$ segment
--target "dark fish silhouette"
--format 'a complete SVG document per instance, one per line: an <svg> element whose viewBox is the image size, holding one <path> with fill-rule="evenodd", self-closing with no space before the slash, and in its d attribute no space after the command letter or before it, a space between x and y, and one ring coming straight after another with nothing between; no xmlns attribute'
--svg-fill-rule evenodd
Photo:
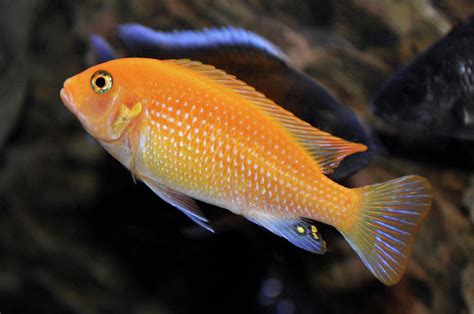
<svg viewBox="0 0 474 314"><path fill-rule="evenodd" d="M186 58L213 65L230 73L254 87L271 99L299 117L320 129L347 140L365 144L369 151L346 158L330 177L334 179L342 179L368 165L373 158L375 147L369 136L353 112L339 102L323 87L313 79L290 64L288 58L282 51L262 37L246 30L233 28L205 29L201 31L182 31L164 32L156 31L138 24L125 24L118 27L116 34L123 47L123 56L132 57L146 57L162 59L175 59ZM98 63L118 57L118 53L101 37L94 34L91 38L91 45Z"/></svg>
<svg viewBox="0 0 474 314"><path fill-rule="evenodd" d="M474 16L465 22L456 26L445 36L396 73L385 82L373 101L373 110L375 114L382 122L380 128L392 134L405 135L409 134L411 139L435 139L436 146L448 139L474 140Z"/></svg>

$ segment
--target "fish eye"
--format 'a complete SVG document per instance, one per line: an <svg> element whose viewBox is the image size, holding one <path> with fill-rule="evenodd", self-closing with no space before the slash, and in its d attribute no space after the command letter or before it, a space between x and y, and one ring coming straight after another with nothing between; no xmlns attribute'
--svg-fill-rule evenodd
<svg viewBox="0 0 474 314"><path fill-rule="evenodd" d="M99 70L92 75L91 80L91 85L93 89L96 93L101 94L106 92L112 88L113 82L112 76L106 71L102 70Z"/></svg>

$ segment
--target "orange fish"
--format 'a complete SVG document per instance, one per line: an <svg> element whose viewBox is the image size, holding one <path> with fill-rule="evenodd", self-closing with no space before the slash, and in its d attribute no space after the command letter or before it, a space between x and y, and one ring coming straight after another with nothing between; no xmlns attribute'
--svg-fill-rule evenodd
<svg viewBox="0 0 474 314"><path fill-rule="evenodd" d="M367 149L364 145L346 141L319 130L299 119L241 81L211 66L188 60L165 60L129 58L113 60L93 67L65 81L60 94L65 105L75 114L87 131L101 143L105 149L164 200L176 207L197 223L211 230L195 199L225 208L250 220L285 238L296 246L315 253L324 254L327 246L311 219L337 227L373 274L386 285L398 282L406 267L415 235L431 205L432 195L430 183L422 177L408 176L383 183L350 190L330 180L325 174L330 173L347 156Z"/></svg>

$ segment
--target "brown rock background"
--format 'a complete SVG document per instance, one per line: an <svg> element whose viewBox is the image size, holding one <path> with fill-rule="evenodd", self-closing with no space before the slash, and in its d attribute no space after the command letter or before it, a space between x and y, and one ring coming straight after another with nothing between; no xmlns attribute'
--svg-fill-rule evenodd
<svg viewBox="0 0 474 314"><path fill-rule="evenodd" d="M434 206L415 243L413 258L404 279L395 287L385 287L374 279L334 228L322 228L330 250L324 257L303 252L256 226L232 216L221 217L219 209L211 209L209 214L223 230L214 235L203 233L182 215L162 202L141 184L134 185L128 172L102 150L86 133L61 103L58 93L64 79L87 67L87 36L90 31L106 35L119 22L136 22L162 30L230 25L244 27L270 39L291 57L296 65L315 77L372 126L373 119L368 108L370 100L385 78L448 31L452 24L474 13L473 1L317 0L286 1L280 0L216 1L206 0L109 0L104 1L4 0L0 4L0 313L332 313L474 313L474 175L461 165L449 166L382 155L369 168L349 179L348 184L357 186L413 173L424 175L432 181L435 191Z"/></svg>

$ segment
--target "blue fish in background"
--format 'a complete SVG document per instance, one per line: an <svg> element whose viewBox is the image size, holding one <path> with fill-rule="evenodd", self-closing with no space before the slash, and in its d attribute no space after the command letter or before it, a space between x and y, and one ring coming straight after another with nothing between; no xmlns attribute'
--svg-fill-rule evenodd
<svg viewBox="0 0 474 314"><path fill-rule="evenodd" d="M346 158L330 177L335 180L340 180L367 166L373 159L376 147L361 123L353 112L337 100L319 83L308 75L291 65L288 56L272 43L260 36L247 30L229 27L204 29L200 31L179 31L165 32L157 31L138 24L124 24L118 26L115 35L122 47L121 55L103 38L93 34L90 39L95 62L99 63L120 57L145 57L161 59L175 59L186 58L212 65L234 75L252 86L283 107L314 126L332 134L353 142L363 143L368 147L368 151Z"/></svg>
<svg viewBox="0 0 474 314"><path fill-rule="evenodd" d="M94 61L92 62L99 64L111 60L116 59L120 57L116 52L112 46L102 37L98 35L92 34L90 37L90 46L92 49Z"/></svg>

